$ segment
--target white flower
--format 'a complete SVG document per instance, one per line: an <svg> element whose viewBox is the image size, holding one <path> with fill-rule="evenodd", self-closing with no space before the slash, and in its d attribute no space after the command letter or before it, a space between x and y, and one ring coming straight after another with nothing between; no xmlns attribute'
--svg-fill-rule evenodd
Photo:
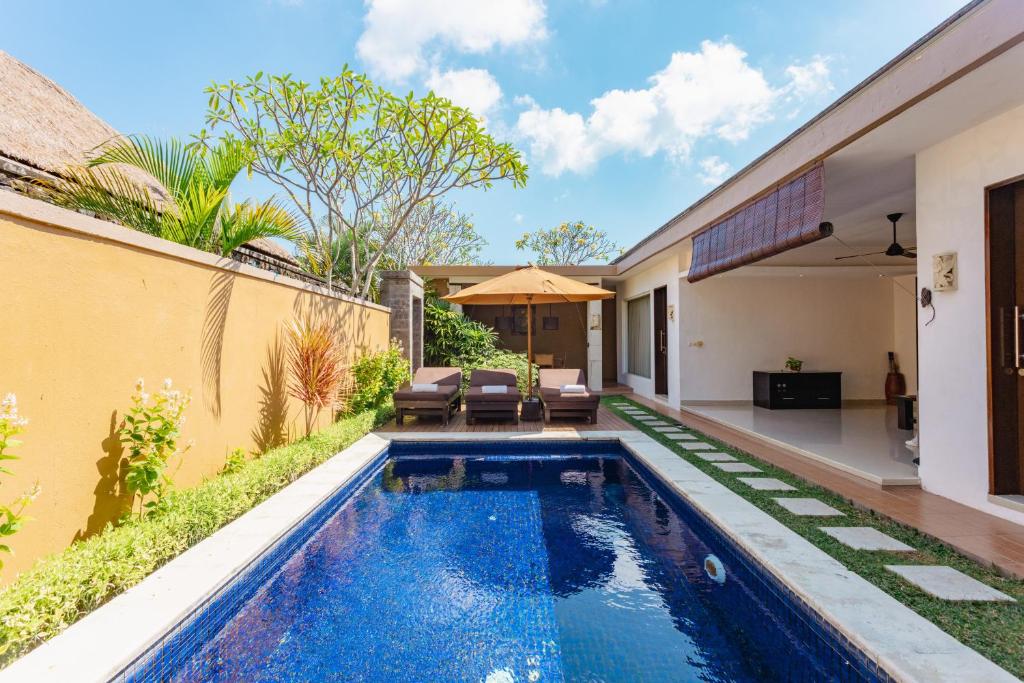
<svg viewBox="0 0 1024 683"><path fill-rule="evenodd" d="M166 390L170 390L172 386L172 379L170 378L165 378L163 385L164 389Z"/></svg>

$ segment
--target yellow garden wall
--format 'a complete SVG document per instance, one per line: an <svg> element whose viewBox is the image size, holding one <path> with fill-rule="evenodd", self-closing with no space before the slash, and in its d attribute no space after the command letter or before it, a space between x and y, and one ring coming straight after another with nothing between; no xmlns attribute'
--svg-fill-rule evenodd
<svg viewBox="0 0 1024 683"><path fill-rule="evenodd" d="M350 357L387 347L388 311L383 307L331 295L308 285L6 192L0 192L0 290L2 294L0 333L0 393L16 392L21 413L30 419L16 453L23 458L10 465L16 476L0 478L0 499L5 504L37 480L43 491L28 512L34 519L10 541L16 556L7 558L0 580L5 582L40 556L62 549L78 537L100 530L118 512L118 465L122 452L115 433L138 377L144 377L154 390L166 376L193 395L182 437L195 441L174 477L177 486L188 487L219 471L232 448L261 449L303 435L302 405L287 396L283 327L294 318L312 316L330 319Z"/></svg>

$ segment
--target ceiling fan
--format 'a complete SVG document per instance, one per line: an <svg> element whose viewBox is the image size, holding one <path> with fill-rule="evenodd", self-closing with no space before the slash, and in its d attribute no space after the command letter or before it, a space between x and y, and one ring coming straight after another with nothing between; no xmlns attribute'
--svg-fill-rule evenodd
<svg viewBox="0 0 1024 683"><path fill-rule="evenodd" d="M913 247L906 248L899 244L896 238L896 225L904 213L891 213L885 217L892 223L893 237L892 243L884 251L835 257L835 260L840 260L877 255L883 255L897 257L904 257L913 259L917 259L917 254L910 250L915 248Z"/></svg>

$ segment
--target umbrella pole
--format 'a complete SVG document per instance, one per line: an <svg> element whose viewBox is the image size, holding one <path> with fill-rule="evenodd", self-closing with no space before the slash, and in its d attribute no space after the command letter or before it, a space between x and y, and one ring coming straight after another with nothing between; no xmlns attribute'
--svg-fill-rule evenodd
<svg viewBox="0 0 1024 683"><path fill-rule="evenodd" d="M532 368L532 305L531 301L532 297L527 296L527 314L528 358L528 397L533 398Z"/></svg>

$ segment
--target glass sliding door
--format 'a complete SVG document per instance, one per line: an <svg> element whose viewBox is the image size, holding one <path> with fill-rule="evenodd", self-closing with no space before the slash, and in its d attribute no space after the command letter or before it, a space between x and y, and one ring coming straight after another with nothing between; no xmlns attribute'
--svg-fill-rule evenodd
<svg viewBox="0 0 1024 683"><path fill-rule="evenodd" d="M649 294L627 301L627 369L630 374L647 378L651 378L651 327L652 323L651 312L651 298Z"/></svg>

